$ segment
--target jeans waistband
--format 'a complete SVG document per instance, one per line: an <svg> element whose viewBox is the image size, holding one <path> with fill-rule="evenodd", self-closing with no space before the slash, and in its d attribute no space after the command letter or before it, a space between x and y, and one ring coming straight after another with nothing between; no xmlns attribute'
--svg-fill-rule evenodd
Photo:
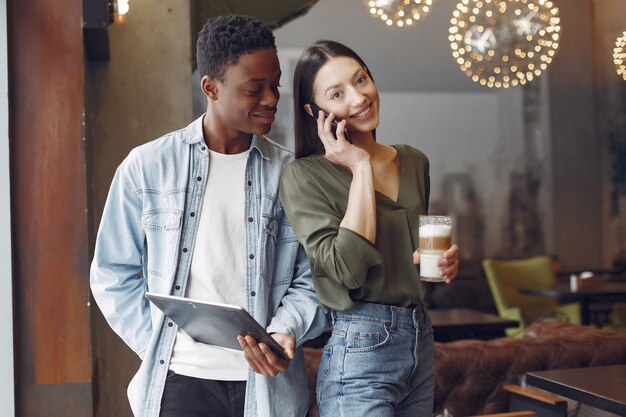
<svg viewBox="0 0 626 417"><path fill-rule="evenodd" d="M415 307L411 307L407 308L389 305L370 303L364 303L349 310L343 311L331 310L333 323L337 320L354 320L391 323L392 327L399 326L409 326L416 327L422 324L429 323L428 313L424 304L420 304Z"/></svg>

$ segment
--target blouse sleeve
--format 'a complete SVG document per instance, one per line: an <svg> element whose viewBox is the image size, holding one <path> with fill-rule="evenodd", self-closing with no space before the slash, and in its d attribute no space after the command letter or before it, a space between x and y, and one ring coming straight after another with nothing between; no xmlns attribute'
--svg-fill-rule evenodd
<svg viewBox="0 0 626 417"><path fill-rule="evenodd" d="M365 281L369 268L382 263L382 255L367 239L352 230L339 226L344 213L337 213L335 202L341 197L328 194L310 171L311 166L304 165L301 160L296 160L286 167L282 175L280 189L280 197L288 218L299 240L305 249L311 263L312 274L316 278L326 278L349 289L355 289L361 287Z"/></svg>

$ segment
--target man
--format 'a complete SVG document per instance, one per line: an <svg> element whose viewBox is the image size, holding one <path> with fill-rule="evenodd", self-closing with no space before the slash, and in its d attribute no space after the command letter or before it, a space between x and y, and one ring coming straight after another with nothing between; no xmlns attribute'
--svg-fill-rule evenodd
<svg viewBox="0 0 626 417"><path fill-rule="evenodd" d="M291 152L262 136L269 131L276 112L280 71L273 33L256 19L233 15L209 19L199 34L196 51L202 91L207 97L207 112L188 126L134 149L120 165L113 180L100 225L91 272L91 287L96 301L110 325L143 360L139 370L127 388L133 413L138 417L275 416L305 416L308 406L306 379L301 343L320 334L326 326L326 317L314 293L308 260L288 223L277 193L281 169L294 158ZM290 362L280 359L267 347L248 336L239 340L244 352L197 343L181 331L144 297L146 291L241 305L259 321L292 358Z"/></svg>

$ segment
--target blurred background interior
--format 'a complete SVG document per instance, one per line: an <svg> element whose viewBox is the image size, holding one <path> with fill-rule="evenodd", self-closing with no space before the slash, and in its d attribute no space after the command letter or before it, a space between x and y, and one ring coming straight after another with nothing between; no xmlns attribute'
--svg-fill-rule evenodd
<svg viewBox="0 0 626 417"><path fill-rule="evenodd" d="M424 151L431 161L431 213L455 216L454 239L462 249L461 275L452 286L430 286L429 299L432 308L468 308L504 317L483 269L484 259L507 260L546 255L554 262L549 280L570 285L570 275L588 271L605 281L626 285L626 77L618 73L615 54L626 56L617 39L626 34L626 0L553 0L552 7L558 7L559 31L558 46L546 69L523 85L490 87L464 73L452 44L458 0L434 0L428 12L410 25L386 24L369 10L385 1L347 0L135 0L111 2L99 0L8 0L1 5L2 86L0 146L0 174L5 200L0 207L0 253L5 294L0 296L5 322L2 327L0 382L10 388L0 400L19 416L131 416L124 389L137 368L138 358L114 335L89 297L88 270L100 215L115 168L132 148L181 127L202 114L204 103L194 62L195 35L208 17L229 13L250 14L273 26L283 73L279 114L269 137L291 148L291 74L302 48L319 39L334 39L350 45L369 65L381 94L381 122L377 136L382 143L407 143ZM597 327L613 326L614 298L604 304L606 316ZM466 43L480 49L476 35Z"/></svg>

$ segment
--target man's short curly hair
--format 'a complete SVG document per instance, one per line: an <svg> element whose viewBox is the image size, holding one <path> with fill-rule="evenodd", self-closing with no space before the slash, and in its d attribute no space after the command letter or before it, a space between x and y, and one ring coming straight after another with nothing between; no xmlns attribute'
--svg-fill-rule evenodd
<svg viewBox="0 0 626 417"><path fill-rule="evenodd" d="M198 34L196 56L198 70L201 77L205 75L223 81L224 72L227 66L236 64L240 56L253 52L260 49L271 48L276 49L274 36L271 30L260 21L252 17L239 15L226 15L208 19Z"/></svg>

